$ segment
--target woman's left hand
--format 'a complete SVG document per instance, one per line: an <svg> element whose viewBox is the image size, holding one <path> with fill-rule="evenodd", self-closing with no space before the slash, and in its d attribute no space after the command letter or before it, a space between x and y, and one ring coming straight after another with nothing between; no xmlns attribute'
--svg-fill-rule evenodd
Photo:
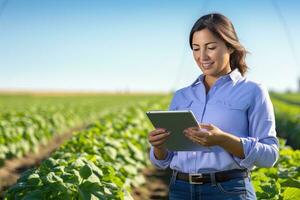
<svg viewBox="0 0 300 200"><path fill-rule="evenodd" d="M221 145L224 140L222 139L225 137L223 137L226 133L221 130L217 127L212 124L199 124L199 127L191 127L184 130L183 132L187 138L188 138L194 142L199 144L203 146L208 146L206 147L217 145Z"/></svg>

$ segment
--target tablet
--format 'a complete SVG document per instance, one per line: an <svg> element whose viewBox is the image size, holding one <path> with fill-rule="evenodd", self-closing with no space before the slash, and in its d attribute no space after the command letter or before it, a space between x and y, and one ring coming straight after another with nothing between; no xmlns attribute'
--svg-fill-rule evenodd
<svg viewBox="0 0 300 200"><path fill-rule="evenodd" d="M202 146L191 141L184 135L183 130L187 128L192 127L198 126L198 123L192 111L190 110L178 110L174 111L150 111L146 112L146 113L152 124L156 128L164 128L171 133L165 144L167 149L171 151L198 151L202 149L207 149L207 147Z"/></svg>

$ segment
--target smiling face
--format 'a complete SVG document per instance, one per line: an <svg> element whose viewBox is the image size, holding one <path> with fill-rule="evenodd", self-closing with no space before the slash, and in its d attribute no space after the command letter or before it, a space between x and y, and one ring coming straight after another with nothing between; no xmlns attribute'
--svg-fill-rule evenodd
<svg viewBox="0 0 300 200"><path fill-rule="evenodd" d="M216 79L223 75L227 74L231 71L230 62L230 54L234 51L227 47L224 41L213 35L212 32L206 28L199 31L196 31L193 35L192 43L193 55L196 62L199 67L203 73L210 78Z"/></svg>

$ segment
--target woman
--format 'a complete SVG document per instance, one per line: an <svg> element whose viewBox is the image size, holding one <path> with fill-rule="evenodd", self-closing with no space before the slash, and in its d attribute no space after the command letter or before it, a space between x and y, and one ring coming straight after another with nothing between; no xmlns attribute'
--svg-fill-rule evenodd
<svg viewBox="0 0 300 200"><path fill-rule="evenodd" d="M250 178L250 170L256 167L272 167L278 159L278 141L276 137L274 110L267 89L263 86L244 77L248 67L245 62L246 51L239 41L234 28L229 19L221 14L214 13L203 16L197 20L191 31L189 40L195 61L203 73L190 85L175 92L169 110L191 109L199 122L199 127L190 127L182 133L189 139L198 144L209 148L205 150L191 152L187 151L169 151L165 148L164 144L170 134L163 128L156 129L149 133L149 140L151 144L150 157L151 161L156 167L164 169L170 167L173 171L169 189L169 198L181 200L189 199L257 199Z"/></svg>

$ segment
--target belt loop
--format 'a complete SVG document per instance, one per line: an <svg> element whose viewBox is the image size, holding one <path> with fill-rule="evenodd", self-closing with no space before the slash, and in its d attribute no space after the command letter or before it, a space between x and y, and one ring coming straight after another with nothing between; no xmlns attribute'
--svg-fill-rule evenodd
<svg viewBox="0 0 300 200"><path fill-rule="evenodd" d="M212 186L216 186L216 182L215 173L210 173L210 177Z"/></svg>
<svg viewBox="0 0 300 200"><path fill-rule="evenodd" d="M173 170L172 173L172 175L170 183L173 184L176 180L178 172L177 170Z"/></svg>

